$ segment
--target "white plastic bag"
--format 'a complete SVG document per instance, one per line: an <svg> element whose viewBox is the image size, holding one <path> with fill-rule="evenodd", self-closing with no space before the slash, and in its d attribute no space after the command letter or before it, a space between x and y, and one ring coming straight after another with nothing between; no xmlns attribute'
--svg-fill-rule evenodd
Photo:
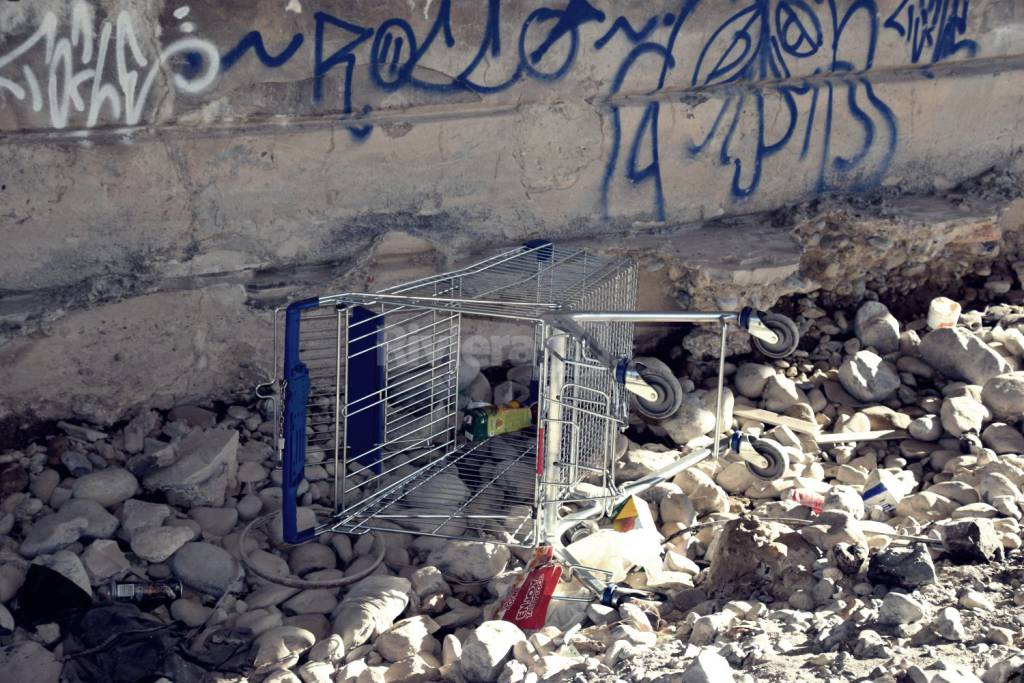
<svg viewBox="0 0 1024 683"><path fill-rule="evenodd" d="M651 579L657 578L662 570L662 559L661 536L654 530L637 528L623 533L609 529L602 529L567 546L568 552L582 565L611 572L610 582L620 582L625 580L629 570L635 566L642 567Z"/></svg>

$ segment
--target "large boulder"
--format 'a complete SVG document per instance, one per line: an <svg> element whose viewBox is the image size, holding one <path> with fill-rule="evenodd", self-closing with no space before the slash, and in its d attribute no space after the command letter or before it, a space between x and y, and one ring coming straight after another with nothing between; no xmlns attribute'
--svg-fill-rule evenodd
<svg viewBox="0 0 1024 683"><path fill-rule="evenodd" d="M74 498L92 500L105 507L111 507L132 497L138 489L138 483L136 477L127 470L120 468L109 468L82 476L75 481L72 488L72 494Z"/></svg>
<svg viewBox="0 0 1024 683"><path fill-rule="evenodd" d="M964 562L988 562L1003 556L1003 547L998 534L991 519L977 518L970 518L952 522L941 527L943 545L945 550L954 560Z"/></svg>
<svg viewBox="0 0 1024 683"><path fill-rule="evenodd" d="M992 377L984 383L981 398L983 403L998 417L1010 420L1016 420L1024 418L1024 372L1010 372Z"/></svg>
<svg viewBox="0 0 1024 683"><path fill-rule="evenodd" d="M920 355L927 363L950 379L967 381L974 384L982 385L992 377L1004 373L1009 369L1006 360L973 333L959 328L942 328L930 332L922 338L919 348Z"/></svg>
<svg viewBox="0 0 1024 683"><path fill-rule="evenodd" d="M671 417L665 420L661 424L671 439L677 444L683 445L696 438L707 434L714 429L715 415L713 411L708 409L705 404L697 394L693 393L684 395L678 411Z"/></svg>
<svg viewBox="0 0 1024 683"><path fill-rule="evenodd" d="M734 384L739 394L748 398L756 400L762 396L769 378L775 375L775 369L768 365L752 363L744 363L739 365L734 376Z"/></svg>
<svg viewBox="0 0 1024 683"><path fill-rule="evenodd" d="M782 587L783 577L787 570L805 570L813 581L811 566L801 568L785 543L781 542L778 527L750 517L741 517L726 522L712 540L704 557L710 562L709 569L700 576L700 586L710 597L747 599L752 595L764 592L773 594Z"/></svg>
<svg viewBox="0 0 1024 683"><path fill-rule="evenodd" d="M865 301L856 312L854 323L855 334L864 347L872 347L882 354L886 354L899 350L899 338L900 334L899 323L884 304L876 301Z"/></svg>
<svg viewBox="0 0 1024 683"><path fill-rule="evenodd" d="M896 370L879 356L871 351L863 350L846 359L838 371L838 378L844 389L859 400L867 402L881 401L889 397L899 389L901 382Z"/></svg>
<svg viewBox="0 0 1024 683"><path fill-rule="evenodd" d="M872 582L908 590L912 590L926 584L934 583L937 579L936 571L930 555L925 545L919 543L909 547L888 547L872 556L866 577Z"/></svg>
<svg viewBox="0 0 1024 683"><path fill-rule="evenodd" d="M941 406L940 413L941 423L944 429L956 438L968 432L980 433L984 424L990 417L989 412L983 404L975 400L971 396L966 395L945 398Z"/></svg>

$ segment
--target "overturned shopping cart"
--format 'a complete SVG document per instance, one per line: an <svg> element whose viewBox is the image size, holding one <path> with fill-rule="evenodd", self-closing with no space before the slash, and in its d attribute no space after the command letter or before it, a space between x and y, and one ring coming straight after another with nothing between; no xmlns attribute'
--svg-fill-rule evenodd
<svg viewBox="0 0 1024 683"><path fill-rule="evenodd" d="M785 317L745 309L739 312L635 312L637 266L629 259L600 257L583 250L537 241L458 270L373 293L343 293L296 302L284 309L282 397L282 510L284 538L294 544L328 531L358 534L373 530L505 543L525 547L551 546L559 560L571 567L576 564L565 549L564 536L583 521L606 514L627 496L668 478L708 456L730 448L739 453L754 473L765 478L779 477L788 465L783 451L771 442L737 435L724 439L716 422L714 447L684 456L664 470L622 488L615 484L616 436L627 427L630 407L654 419L668 418L678 410L683 395L678 381L662 362L633 357L633 323L712 323L721 329L717 421L721 419L722 373L728 325L735 324L750 332L759 351L773 358L788 355L797 345L796 327ZM497 319L522 326L533 338L531 384L535 418L527 428L481 440L469 440L463 433L463 408L460 404L460 343L470 318ZM297 508L302 495L311 485L332 498L331 514L310 528L298 528ZM578 576L612 603L615 588L604 585L598 573L581 570ZM311 484L304 481L307 468L315 466L329 478Z"/></svg>

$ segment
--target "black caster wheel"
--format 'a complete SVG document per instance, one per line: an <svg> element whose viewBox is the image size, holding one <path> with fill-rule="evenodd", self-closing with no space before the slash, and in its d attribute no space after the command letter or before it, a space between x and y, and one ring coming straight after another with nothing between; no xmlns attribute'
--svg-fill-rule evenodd
<svg viewBox="0 0 1024 683"><path fill-rule="evenodd" d="M773 441L765 439L753 439L750 444L757 453L768 460L768 466L763 468L753 465L749 462L745 463L749 471L760 479L767 480L774 480L780 478L789 467L789 460L787 454L781 446Z"/></svg>
<svg viewBox="0 0 1024 683"><path fill-rule="evenodd" d="M631 367L639 373L642 379L650 385L657 393L657 398L652 401L643 398L634 394L632 397L637 410L643 415L652 419L667 419L677 412L682 402L683 392L680 384L668 366L657 358L647 357L639 357L632 360Z"/></svg>
<svg viewBox="0 0 1024 683"><path fill-rule="evenodd" d="M778 339L776 343L772 344L753 336L753 343L756 349L766 357L774 359L785 358L795 351L799 343L799 331L796 324L786 316L774 313L766 313L760 316L761 322L777 335Z"/></svg>

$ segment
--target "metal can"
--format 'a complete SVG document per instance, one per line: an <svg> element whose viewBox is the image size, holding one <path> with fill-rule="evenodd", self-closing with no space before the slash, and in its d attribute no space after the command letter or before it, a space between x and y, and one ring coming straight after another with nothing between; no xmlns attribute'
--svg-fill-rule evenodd
<svg viewBox="0 0 1024 683"><path fill-rule="evenodd" d="M183 591L182 583L176 580L156 582L128 582L112 580L108 585L100 588L99 592L102 597L115 601L155 606L161 604L167 604L182 597Z"/></svg>
<svg viewBox="0 0 1024 683"><path fill-rule="evenodd" d="M464 430L468 439L472 441L482 441L488 438L502 434L518 431L530 426L534 420L532 407L508 407L496 408L490 405L474 407L467 411L464 418Z"/></svg>

